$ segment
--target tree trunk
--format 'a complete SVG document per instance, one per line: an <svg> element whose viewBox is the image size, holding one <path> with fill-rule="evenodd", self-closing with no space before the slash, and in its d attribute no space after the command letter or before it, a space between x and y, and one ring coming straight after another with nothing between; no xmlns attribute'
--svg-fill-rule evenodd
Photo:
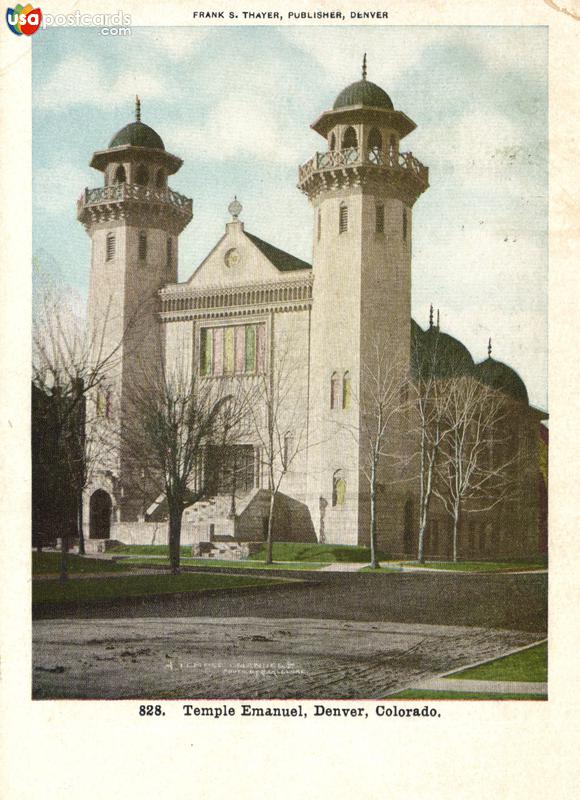
<svg viewBox="0 0 580 800"><path fill-rule="evenodd" d="M267 543L265 564L273 564L272 552L273 550L273 523L276 494L273 489L271 492L268 521L268 526Z"/></svg>
<svg viewBox="0 0 580 800"><path fill-rule="evenodd" d="M63 534L61 537L61 549L60 572L60 582L63 583L67 581L68 577L68 547L69 539L68 534Z"/></svg>
<svg viewBox="0 0 580 800"><path fill-rule="evenodd" d="M83 494L82 489L79 492L77 507L77 531L79 539L79 555L85 556L84 528L83 527Z"/></svg>
<svg viewBox="0 0 580 800"><path fill-rule="evenodd" d="M371 518L370 523L370 538L371 560L371 568L378 569L379 565L377 558L377 549L376 542L377 530L376 507L376 465L372 463L371 468L370 495L370 514Z"/></svg>
<svg viewBox="0 0 580 800"><path fill-rule="evenodd" d="M180 570L180 542L182 515L182 508L180 506L175 508L170 508L169 519L169 554L170 566L172 574L179 574Z"/></svg>
<svg viewBox="0 0 580 800"><path fill-rule="evenodd" d="M453 561L457 563L458 557L458 535L460 515L460 509L457 505L454 509L453 520Z"/></svg>

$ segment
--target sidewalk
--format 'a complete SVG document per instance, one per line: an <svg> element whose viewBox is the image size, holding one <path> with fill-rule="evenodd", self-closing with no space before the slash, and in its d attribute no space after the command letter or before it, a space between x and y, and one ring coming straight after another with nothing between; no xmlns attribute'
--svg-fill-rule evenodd
<svg viewBox="0 0 580 800"><path fill-rule="evenodd" d="M543 683L516 681L499 681L435 678L414 684L410 689L421 691L456 692L461 693L512 694L547 695L548 683Z"/></svg>

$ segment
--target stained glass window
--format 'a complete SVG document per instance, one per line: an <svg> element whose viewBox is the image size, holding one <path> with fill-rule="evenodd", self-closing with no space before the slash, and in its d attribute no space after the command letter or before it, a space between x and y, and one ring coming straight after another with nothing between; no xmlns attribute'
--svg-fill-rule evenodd
<svg viewBox="0 0 580 800"><path fill-rule="evenodd" d="M235 350L234 349L234 327L231 327L223 329L224 333L223 337L224 341L224 365L223 370L224 374L230 375L234 373L235 360L234 357Z"/></svg>
<svg viewBox="0 0 580 800"><path fill-rule="evenodd" d="M256 368L256 331L254 326L247 326L245 330L245 372L249 373L251 372L255 372Z"/></svg>

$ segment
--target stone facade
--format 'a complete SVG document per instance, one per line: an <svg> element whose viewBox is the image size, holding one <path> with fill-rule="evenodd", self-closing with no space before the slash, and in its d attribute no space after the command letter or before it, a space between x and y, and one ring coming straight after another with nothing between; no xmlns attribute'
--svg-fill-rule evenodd
<svg viewBox="0 0 580 800"><path fill-rule="evenodd" d="M178 236L192 218L192 202L169 189L167 181L182 162L166 151L159 135L138 120L117 133L107 150L96 152L91 163L104 174L104 188L85 191L78 204L78 216L92 239L89 324L104 330L103 349L118 348L109 372L107 408L102 424L110 431L111 446L99 465L86 495L87 530L98 540L103 508L95 509L96 497L109 496L111 523L107 536L129 543L167 543L162 497L152 497L131 470L116 426L123 425L128 390L143 365L164 365L166 371L183 364L200 378L222 380L235 373L250 383L292 361L292 384L288 396L288 436L303 436L304 444L284 479L275 525L276 539L351 544L368 544L370 498L360 435L366 387L361 375L377 351L388 352L389 362L409 369L412 358L411 300L413 205L429 185L428 170L412 154L401 152L401 140L416 126L403 112L396 111L385 92L364 79L340 94L332 110L326 112L311 126L324 138L327 149L299 167L299 187L311 202L314 217L312 266L249 233L240 219L241 205L234 201L224 235L185 283L177 282ZM536 439L542 414L520 399L513 403L512 421L529 450L519 466L517 498L488 513L477 514L462 537L462 556L527 557L537 553ZM184 511L182 541L199 547L210 540L261 541L270 492L259 443L250 432L238 442L246 460L245 485L233 499L226 493L205 500ZM417 480L399 464L380 462L377 501L379 548L396 556L415 553L418 522ZM449 555L449 519L435 502L428 535L427 555ZM402 417L389 435L389 447L405 456L412 420Z"/></svg>

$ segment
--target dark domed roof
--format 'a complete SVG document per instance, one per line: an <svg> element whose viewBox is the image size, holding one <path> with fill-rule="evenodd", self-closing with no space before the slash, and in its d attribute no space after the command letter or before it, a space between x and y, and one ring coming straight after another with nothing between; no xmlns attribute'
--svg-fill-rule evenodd
<svg viewBox="0 0 580 800"><path fill-rule="evenodd" d="M515 399L528 405L529 400L526 387L523 381L515 371L507 365L488 356L486 360L476 365L475 370L475 374L478 379L489 386L510 395Z"/></svg>
<svg viewBox="0 0 580 800"><path fill-rule="evenodd" d="M125 145L127 145L165 150L164 144L161 138L154 129L139 121L135 121L127 125L117 132L109 144L109 148Z"/></svg>
<svg viewBox="0 0 580 800"><path fill-rule="evenodd" d="M334 103L333 109L335 110L346 107L361 105L390 110L394 109L393 103L387 93L377 85L365 79L363 79L348 86L338 95Z"/></svg>
<svg viewBox="0 0 580 800"><path fill-rule="evenodd" d="M427 331L423 331L416 323L412 323L411 334L412 368L415 375L442 377L472 373L474 368L474 362L468 350L460 341L449 335L440 331L436 326L430 327Z"/></svg>

